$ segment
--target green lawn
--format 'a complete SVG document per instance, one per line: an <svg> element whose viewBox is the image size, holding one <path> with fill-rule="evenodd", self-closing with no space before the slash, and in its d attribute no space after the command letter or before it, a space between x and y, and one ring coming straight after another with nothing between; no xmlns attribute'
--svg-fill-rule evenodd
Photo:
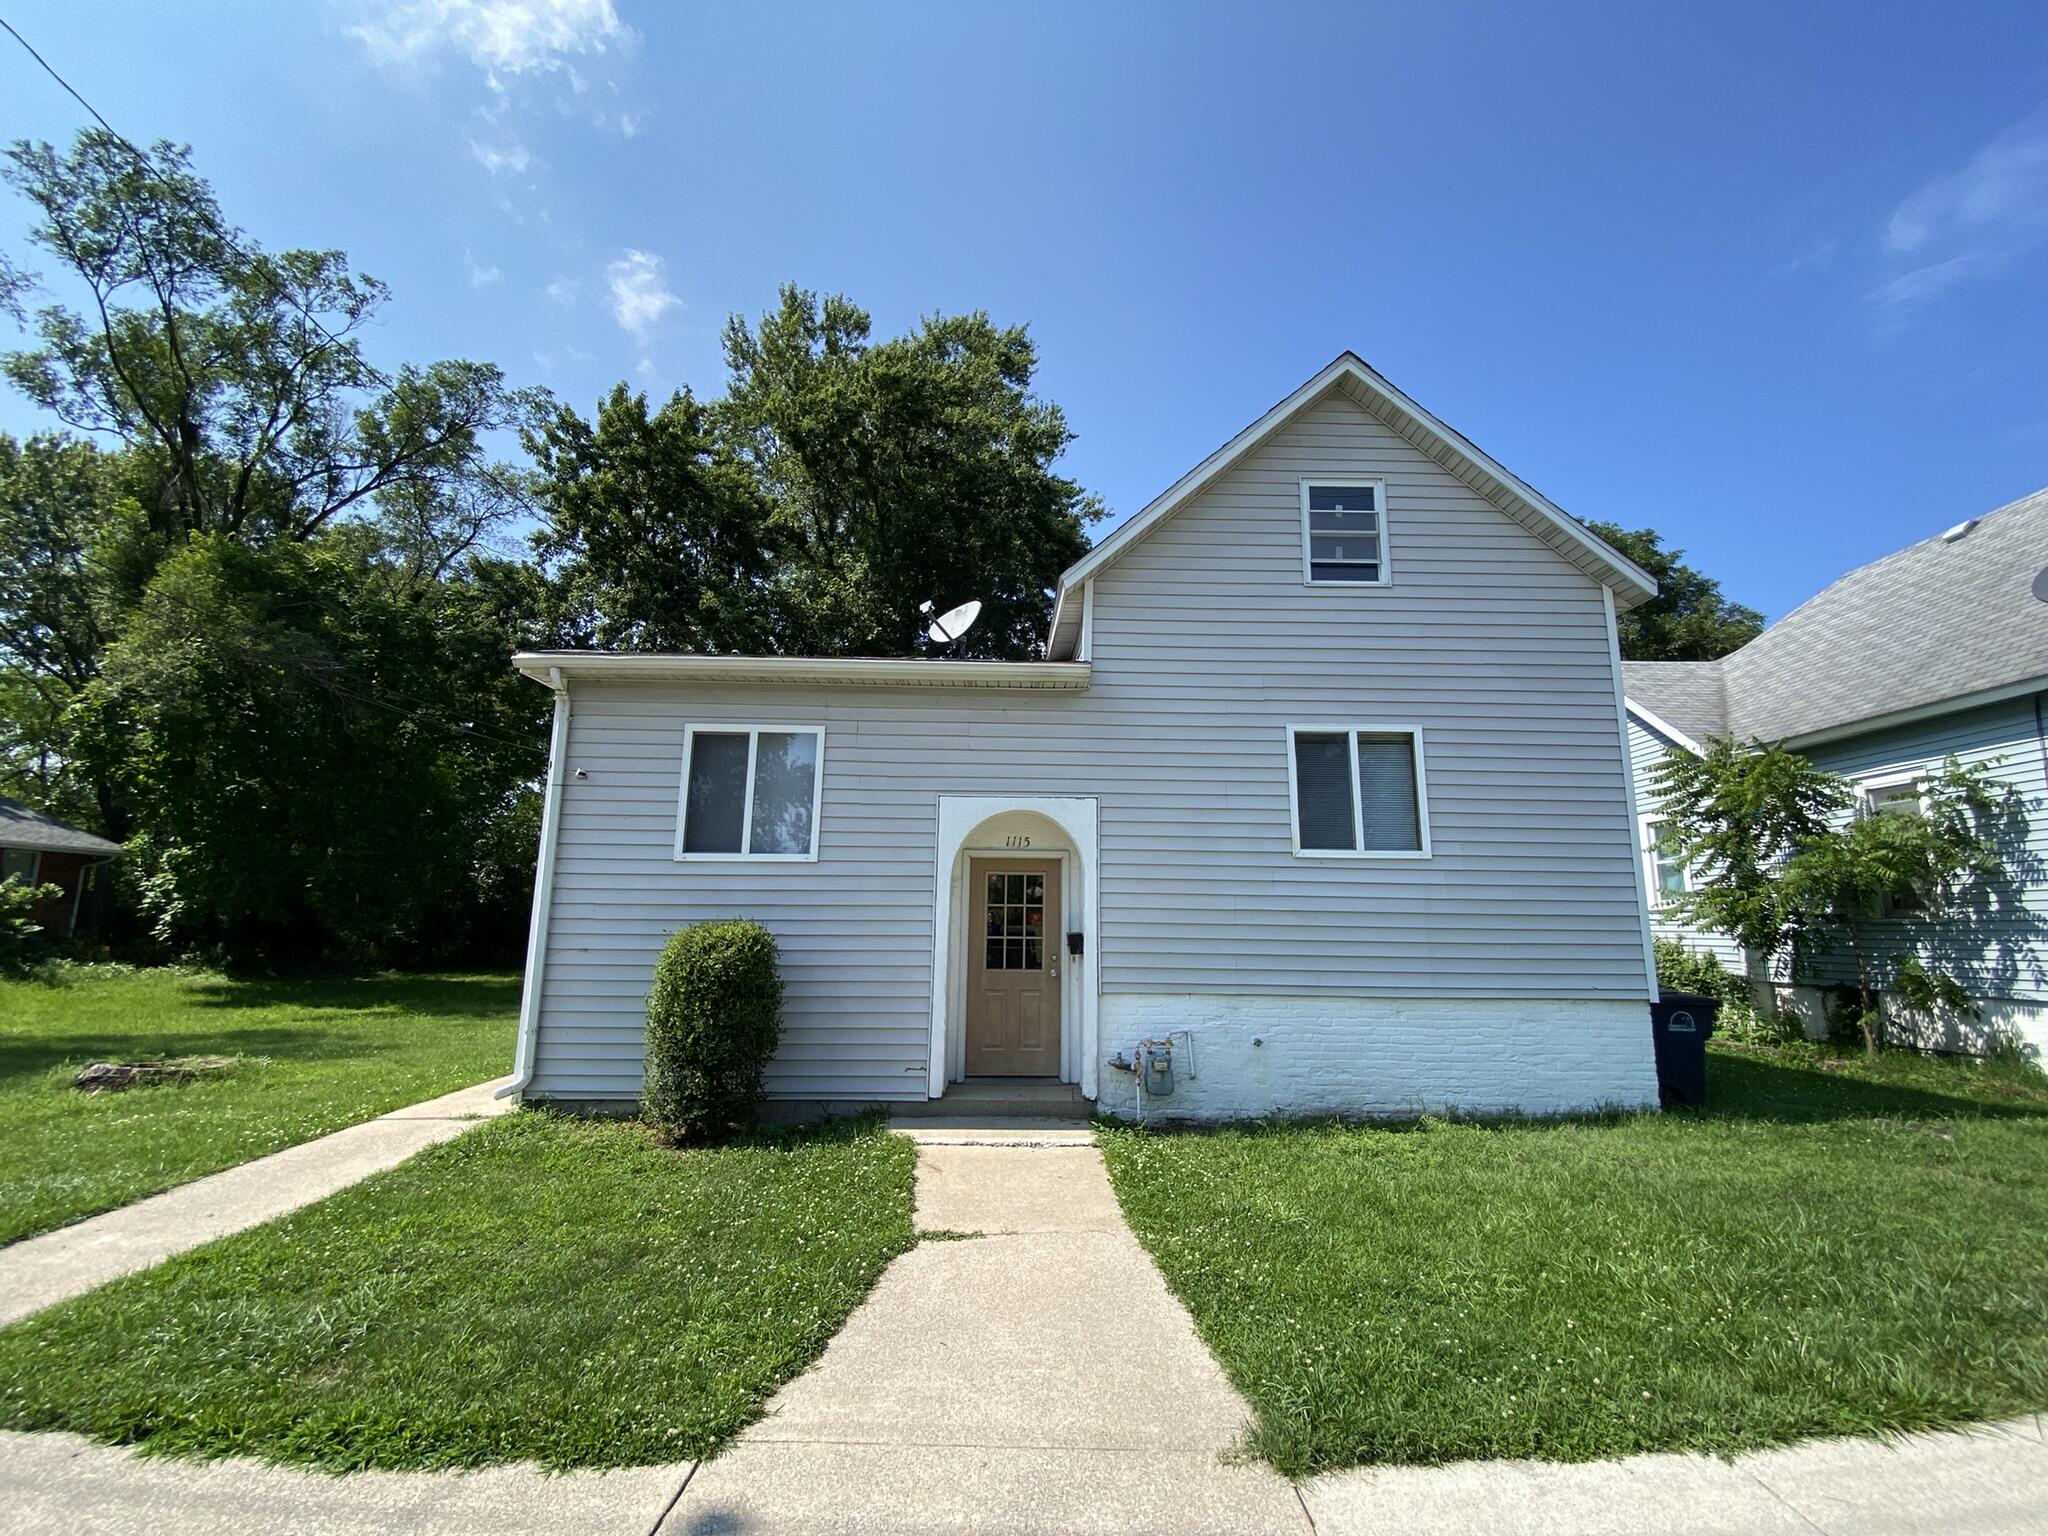
<svg viewBox="0 0 2048 1536"><path fill-rule="evenodd" d="M1101 1137L1128 1218L1256 1413L1255 1448L1289 1475L1364 1463L1491 1457L1595 1458L1663 1448L1731 1452L1806 1436L1925 1428L2048 1406L2048 1086L2036 1075L1905 1057L1861 1060L1716 1049L1710 1059L1711 1111L1557 1123L1424 1123L1399 1127L1294 1126L1173 1136L1118 1128Z"/></svg>
<svg viewBox="0 0 2048 1536"><path fill-rule="evenodd" d="M383 976L349 980L239 981L201 973L165 970L108 973L58 971L59 982L0 980L0 1243L40 1232L379 1114L510 1071L519 983L516 976ZM249 1062L223 1080L85 1096L68 1086L78 1067L93 1061L185 1056L244 1056Z"/></svg>
<svg viewBox="0 0 2048 1536"><path fill-rule="evenodd" d="M494 1121L294 1215L207 1246L0 1331L0 1427L70 1430L154 1450L203 1455L237 1453L343 1469L467 1466L529 1458L553 1468L649 1464L705 1455L746 1424L775 1388L814 1359L893 1256L911 1247L913 1146L869 1120L772 1135L735 1147L677 1152L658 1149L638 1123L579 1120L532 1111Z"/></svg>

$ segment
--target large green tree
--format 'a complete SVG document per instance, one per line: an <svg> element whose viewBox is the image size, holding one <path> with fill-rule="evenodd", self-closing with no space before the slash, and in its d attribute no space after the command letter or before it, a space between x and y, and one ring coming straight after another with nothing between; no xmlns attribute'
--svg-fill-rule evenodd
<svg viewBox="0 0 2048 1536"><path fill-rule="evenodd" d="M1665 548L1661 536L1652 529L1626 530L1613 523L1588 522L1589 529L1658 580L1659 596L1617 617L1621 654L1628 660L1712 660L1740 648L1764 629L1763 614L1725 598L1719 583L1683 561L1684 550Z"/></svg>
<svg viewBox="0 0 2048 1536"><path fill-rule="evenodd" d="M657 410L620 384L588 420L566 407L528 432L546 524L534 544L555 580L557 635L565 642L710 652L909 656L924 650L922 607L980 599L984 615L959 648L964 655L1018 660L1038 654L1058 573L1082 554L1100 505L1054 469L1071 436L1060 410L1031 391L1037 352L1023 327L996 327L985 314L929 317L908 335L874 342L869 315L844 296L823 297L786 286L776 307L753 325L736 316L726 326L727 392L707 402L683 391Z"/></svg>
<svg viewBox="0 0 2048 1536"><path fill-rule="evenodd" d="M5 177L35 208L30 237L56 263L40 308L26 312L27 279L9 262L0 289L32 334L0 367L32 401L99 444L42 437L0 449L0 755L9 784L128 841L127 873L153 931L168 945L279 958L402 956L462 945L508 950L516 941L519 892L506 829L530 829L543 700L504 666L506 650L540 632L539 579L484 552L525 500L522 472L491 457L492 436L534 420L541 403L488 365L456 360L379 370L358 344L387 295L336 251L266 252L228 223L184 150L162 144L145 153L94 129L66 151L20 142L8 152Z"/></svg>

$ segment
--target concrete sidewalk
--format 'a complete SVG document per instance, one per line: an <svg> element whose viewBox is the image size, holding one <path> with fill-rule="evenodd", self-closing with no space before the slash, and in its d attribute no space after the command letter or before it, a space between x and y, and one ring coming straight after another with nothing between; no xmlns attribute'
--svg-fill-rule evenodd
<svg viewBox="0 0 2048 1536"><path fill-rule="evenodd" d="M1239 1454L1248 1413L1124 1221L1088 1132L915 1125L905 1128L919 1144L916 1221L920 1231L975 1235L927 1242L895 1261L812 1370L787 1386L729 1450L698 1469L660 1529L661 1536L714 1533L1125 1532L1304 1532L1307 1521L1290 1483Z"/></svg>
<svg viewBox="0 0 2048 1536"><path fill-rule="evenodd" d="M464 1088L223 1171L43 1235L0 1248L0 1326L212 1240L268 1221L340 1190L513 1107L513 1101L492 1099L500 1079Z"/></svg>
<svg viewBox="0 0 2048 1536"><path fill-rule="evenodd" d="M1937 1531L1958 1536L2048 1536L2048 1431L2037 1417L1962 1433L1814 1443L1725 1461L1672 1454L1584 1464L1486 1462L1346 1471L1295 1485L1237 1454L1247 1412L1123 1221L1098 1155L1084 1136L952 1126L919 1131L918 1229L942 1235L898 1259L813 1368L780 1392L761 1421L712 1462L553 1477L520 1465L474 1473L325 1475L235 1460L205 1465L147 1459L67 1435L0 1434L0 1536L250 1536L386 1532L422 1536L709 1536L709 1532L1292 1533L1302 1536L1735 1536L1739 1533L1868 1536Z"/></svg>

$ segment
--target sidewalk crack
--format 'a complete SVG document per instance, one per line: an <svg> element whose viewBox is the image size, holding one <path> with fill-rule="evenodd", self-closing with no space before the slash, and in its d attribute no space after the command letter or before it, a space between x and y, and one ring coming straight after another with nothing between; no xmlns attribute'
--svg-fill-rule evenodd
<svg viewBox="0 0 2048 1536"><path fill-rule="evenodd" d="M658 1536L659 1531L680 1500L697 1470L702 1466L702 1461L698 1460L691 1463L674 1493L648 1530L647 1536Z"/></svg>

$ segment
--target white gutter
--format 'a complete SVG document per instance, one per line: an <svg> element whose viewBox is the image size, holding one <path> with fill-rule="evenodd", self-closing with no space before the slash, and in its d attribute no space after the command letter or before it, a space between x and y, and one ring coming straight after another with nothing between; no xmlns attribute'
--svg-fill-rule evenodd
<svg viewBox="0 0 2048 1536"><path fill-rule="evenodd" d="M682 681L860 685L894 687L962 687L1062 691L1086 690L1091 672L1086 662L1013 662L883 658L817 658L574 651L519 652L512 659L517 670L534 679L580 674L597 678Z"/></svg>
<svg viewBox="0 0 2048 1536"><path fill-rule="evenodd" d="M546 681L555 698L536 874L512 1080L494 1093L494 1098L519 1097L530 1083L535 1069L543 977L570 720L570 697L559 667L549 667Z"/></svg>

